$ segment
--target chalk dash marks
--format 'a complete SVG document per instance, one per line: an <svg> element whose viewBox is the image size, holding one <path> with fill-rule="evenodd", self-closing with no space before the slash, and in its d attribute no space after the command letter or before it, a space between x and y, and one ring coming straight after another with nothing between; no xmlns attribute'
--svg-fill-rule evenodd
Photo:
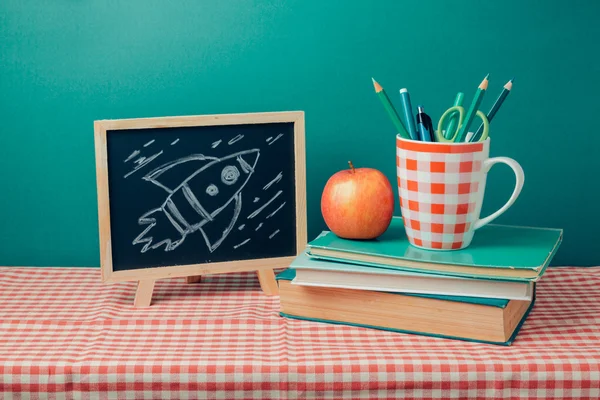
<svg viewBox="0 0 600 400"><path fill-rule="evenodd" d="M222 141L223 140L218 140L216 141L211 144L211 148L213 148L213 149L217 147Z"/></svg>
<svg viewBox="0 0 600 400"><path fill-rule="evenodd" d="M266 190L270 188L274 183L278 183L282 179L283 175L281 171L278 175L263 187L263 190Z"/></svg>
<svg viewBox="0 0 600 400"><path fill-rule="evenodd" d="M273 197L260 207L250 214L250 215L246 218L251 219L255 217L261 212L272 202L279 196L281 195L283 191L281 190L279 190Z"/></svg>
<svg viewBox="0 0 600 400"><path fill-rule="evenodd" d="M252 239L249 238L247 239L242 242L238 244L233 246L234 249L236 249L242 246L247 243Z"/></svg>
<svg viewBox="0 0 600 400"><path fill-rule="evenodd" d="M267 216L266 218L268 219L272 217L274 215L280 210L283 208L286 203L287 202L283 202L278 208L268 215Z"/></svg>
<svg viewBox="0 0 600 400"><path fill-rule="evenodd" d="M284 135L280 133L274 138L271 137L267 138L266 143L267 141L268 145L271 145L283 136Z"/></svg>
<svg viewBox="0 0 600 400"><path fill-rule="evenodd" d="M278 228L277 230L276 230L272 233L269 235L269 239L271 239L277 235L280 231Z"/></svg>
<svg viewBox="0 0 600 400"><path fill-rule="evenodd" d="M126 178L142 168L151 162L158 157L163 153L162 149L160 152L153 155L147 158L145 157L141 157L135 160L134 162L136 165L133 170L124 175L124 178Z"/></svg>
<svg viewBox="0 0 600 400"><path fill-rule="evenodd" d="M172 142L171 141L171 145L174 145L179 142L180 139L178 138Z"/></svg>
<svg viewBox="0 0 600 400"><path fill-rule="evenodd" d="M228 141L228 145L231 145L242 139L245 136L241 134L239 134L233 138L232 139Z"/></svg>
<svg viewBox="0 0 600 400"><path fill-rule="evenodd" d="M138 155L140 154L140 152L139 150L135 150L123 161L126 162L127 162L134 158Z"/></svg>

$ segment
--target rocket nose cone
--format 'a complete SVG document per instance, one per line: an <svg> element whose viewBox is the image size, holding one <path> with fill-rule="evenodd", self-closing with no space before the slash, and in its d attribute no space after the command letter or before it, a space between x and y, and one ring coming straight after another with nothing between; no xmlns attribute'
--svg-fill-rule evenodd
<svg viewBox="0 0 600 400"><path fill-rule="evenodd" d="M253 172L258 160L259 156L259 150L255 149L248 152L249 153L242 154L237 157L237 160L240 165L242 169L245 173L249 173Z"/></svg>

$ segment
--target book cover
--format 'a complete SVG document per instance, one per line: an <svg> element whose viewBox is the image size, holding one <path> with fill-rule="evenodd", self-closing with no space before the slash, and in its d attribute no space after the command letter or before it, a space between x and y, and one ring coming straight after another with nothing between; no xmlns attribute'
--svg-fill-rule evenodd
<svg viewBox="0 0 600 400"><path fill-rule="evenodd" d="M454 336L445 335L401 329L396 329L380 326L359 324L330 319L318 319L297 315L288 314L283 312L279 313L281 317L293 319L340 325L355 326L360 327L394 332L449 339L504 346L510 346L514 341L531 311L534 306L536 297L534 289L534 295L532 301L508 340L504 341L490 341ZM433 298L450 301L461 301L495 307L505 307L509 302L504 300L481 298L474 298L470 297L462 298L458 296L449 296L427 295L404 293L402 295ZM291 269L287 269L276 275L276 281L286 280L290 281L294 279L295 275L295 270Z"/></svg>
<svg viewBox="0 0 600 400"><path fill-rule="evenodd" d="M425 250L412 246L407 239L401 217L394 217L387 231L376 240L353 240L343 239L328 231L324 232L308 244L308 255L313 258L342 261L382 268L393 268L413 272L425 272L435 274L485 279L498 279L528 281L535 281L540 278L553 257L562 241L563 229L526 227L489 224L477 230L470 246L464 249L448 251Z"/></svg>

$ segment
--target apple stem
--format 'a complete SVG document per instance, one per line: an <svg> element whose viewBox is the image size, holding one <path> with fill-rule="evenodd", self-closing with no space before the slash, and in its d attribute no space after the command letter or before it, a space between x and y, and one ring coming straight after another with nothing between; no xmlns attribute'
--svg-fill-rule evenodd
<svg viewBox="0 0 600 400"><path fill-rule="evenodd" d="M353 173L355 173L355 169L351 161L348 161L348 163L350 167L351 168Z"/></svg>

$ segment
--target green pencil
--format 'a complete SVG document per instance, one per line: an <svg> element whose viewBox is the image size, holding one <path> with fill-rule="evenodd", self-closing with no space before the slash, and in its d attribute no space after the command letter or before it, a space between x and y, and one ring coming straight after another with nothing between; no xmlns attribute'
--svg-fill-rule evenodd
<svg viewBox="0 0 600 400"><path fill-rule="evenodd" d="M381 86L372 78L375 89L375 91L380 99L390 118L396 129L401 136L406 139L410 139L411 138L408 132L402 122L394 107L389 98Z"/></svg>
<svg viewBox="0 0 600 400"><path fill-rule="evenodd" d="M513 83L513 79L512 79L504 85L504 88L490 110L487 115L488 121L491 122L494 117L507 96L510 92L512 88ZM479 137L483 130L483 123L481 125L472 138L471 141L475 141Z"/></svg>
<svg viewBox="0 0 600 400"><path fill-rule="evenodd" d="M488 74L483 80L479 86L471 104L468 110L463 123L460 127L455 142L463 142L465 137L472 122L478 110L486 90L488 86Z"/></svg>

